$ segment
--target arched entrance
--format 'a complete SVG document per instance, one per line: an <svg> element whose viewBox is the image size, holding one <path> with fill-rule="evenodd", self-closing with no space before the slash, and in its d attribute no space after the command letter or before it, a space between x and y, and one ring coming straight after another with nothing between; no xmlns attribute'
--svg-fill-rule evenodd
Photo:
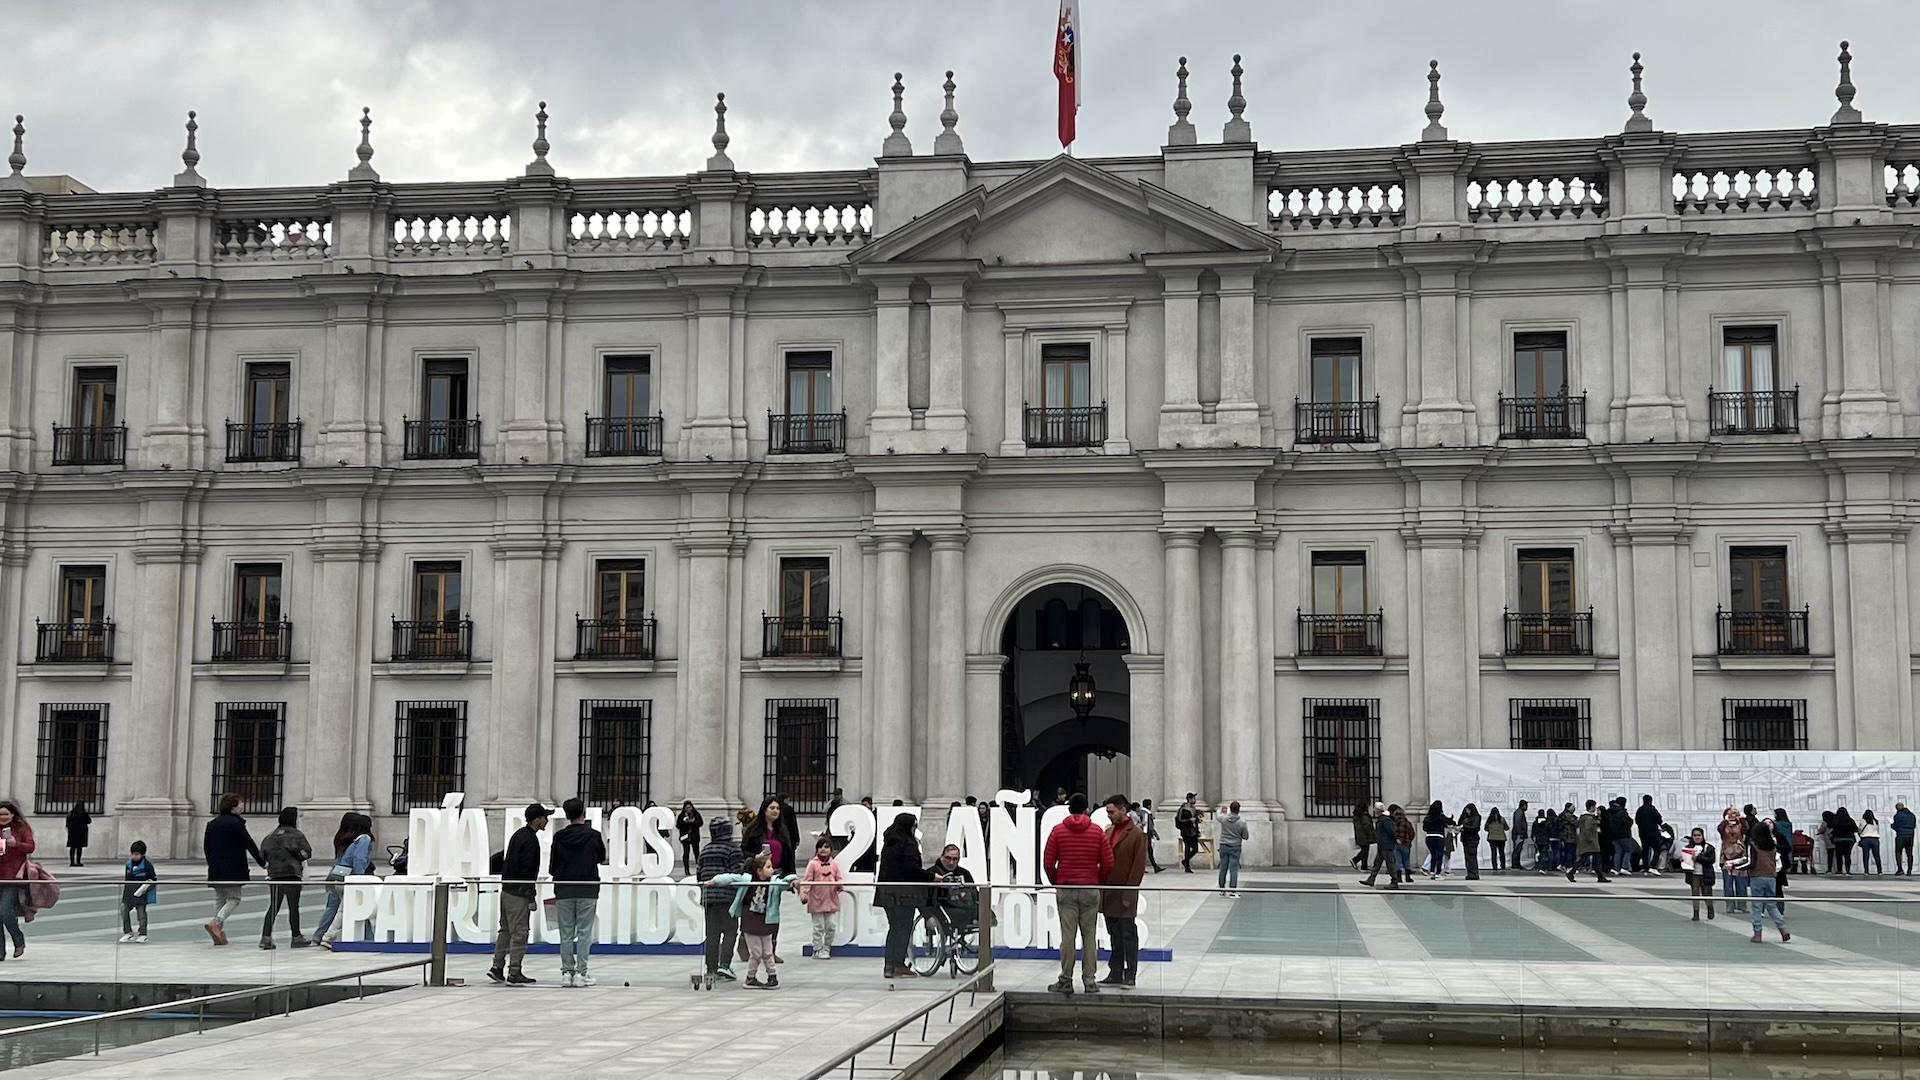
<svg viewBox="0 0 1920 1080"><path fill-rule="evenodd" d="M1129 742L1129 673L1124 659L1131 646L1128 624L1115 604L1099 590L1077 583L1052 583L1032 590L1015 605L1003 626L1001 647L1007 661L1002 670L1001 781L1006 788L1031 788L1043 806L1060 790L1087 792L1092 799L1127 789ZM1092 703L1075 703L1073 692L1083 664L1092 686Z"/></svg>

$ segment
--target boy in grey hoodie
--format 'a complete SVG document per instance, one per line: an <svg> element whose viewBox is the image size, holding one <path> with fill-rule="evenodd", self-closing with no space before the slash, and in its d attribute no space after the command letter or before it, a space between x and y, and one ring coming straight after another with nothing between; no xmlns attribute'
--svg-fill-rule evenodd
<svg viewBox="0 0 1920 1080"><path fill-rule="evenodd" d="M731 910L739 890L733 886L712 884L714 879L724 874L737 874L743 871L745 861L740 846L733 840L733 823L720 813L709 820L710 841L700 852L697 863L697 880L703 884L702 898L705 920L705 970L707 975L731 981L735 978L731 966L739 925L737 915Z"/></svg>
<svg viewBox="0 0 1920 1080"><path fill-rule="evenodd" d="M269 907L263 923L259 947L264 950L273 950L272 929L284 902L286 907L293 948L305 948L312 942L301 934L299 909L305 862L313 856L310 843L297 826L297 808L285 807L278 814L278 826L259 846L266 863L271 894Z"/></svg>
<svg viewBox="0 0 1920 1080"><path fill-rule="evenodd" d="M1250 832L1248 826L1240 816L1241 804L1236 800L1229 804L1228 812L1219 817L1217 842L1219 853L1218 887L1226 897L1237 897L1237 893L1242 847Z"/></svg>

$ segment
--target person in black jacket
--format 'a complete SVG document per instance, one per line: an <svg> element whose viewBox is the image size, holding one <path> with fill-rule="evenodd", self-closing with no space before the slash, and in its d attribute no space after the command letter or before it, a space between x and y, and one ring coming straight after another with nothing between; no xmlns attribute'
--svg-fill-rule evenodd
<svg viewBox="0 0 1920 1080"><path fill-rule="evenodd" d="M1652 796L1643 794L1642 803L1634 815L1634 822L1639 835L1641 848L1645 864L1645 872L1659 877L1664 847L1661 831L1663 816L1655 805Z"/></svg>
<svg viewBox="0 0 1920 1080"><path fill-rule="evenodd" d="M92 819L82 802L76 802L66 817L67 843L69 850L71 867L83 867L83 855L89 841L89 829Z"/></svg>
<svg viewBox="0 0 1920 1080"><path fill-rule="evenodd" d="M250 879L249 857L263 868L267 863L248 830L245 820L236 812L242 799L237 795L229 794L221 797L218 814L206 826L203 842L209 885L214 889L216 904L213 917L203 927L217 946L227 945L224 923L240 905L246 882Z"/></svg>
<svg viewBox="0 0 1920 1080"><path fill-rule="evenodd" d="M731 908L738 891L737 887L707 884L701 888L705 923L705 970L707 976L731 981L735 979L730 963L737 939L738 921ZM745 859L738 844L733 841L733 823L724 816L718 816L709 823L710 842L700 852L697 869L698 881L707 882L720 875L739 873L744 870Z"/></svg>
<svg viewBox="0 0 1920 1080"><path fill-rule="evenodd" d="M600 833L586 823L586 809L581 798L566 799L562 809L568 824L553 837L547 869L554 882L555 916L558 930L563 986L592 987L596 981L587 973L600 889L600 866L607 861L607 851Z"/></svg>
<svg viewBox="0 0 1920 1080"><path fill-rule="evenodd" d="M885 912L888 920L884 959L885 978L906 978L915 976L908 964L908 951L918 910L928 903L928 891L924 883L930 879L923 864L916 832L917 824L914 815L898 813L883 835L878 864L874 904Z"/></svg>
<svg viewBox="0 0 1920 1080"><path fill-rule="evenodd" d="M685 800L676 820L676 829L682 846L686 874L690 876L694 874L700 843L700 831L704 823L704 819L691 800Z"/></svg>
<svg viewBox="0 0 1920 1080"><path fill-rule="evenodd" d="M493 982L527 986L537 981L523 973L523 962L528 940L531 912L538 895L537 881L541 868L541 854L538 834L546 828L551 811L536 801L525 810L525 825L514 833L507 847L501 869L503 885L500 901L500 921L493 960L486 976Z"/></svg>

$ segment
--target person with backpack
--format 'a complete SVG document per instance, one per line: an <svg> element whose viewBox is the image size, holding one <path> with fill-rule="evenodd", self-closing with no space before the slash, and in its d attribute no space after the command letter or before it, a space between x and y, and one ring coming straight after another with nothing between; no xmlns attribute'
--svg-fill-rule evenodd
<svg viewBox="0 0 1920 1080"><path fill-rule="evenodd" d="M264 950L273 950L272 931L283 903L286 908L292 948L306 948L313 943L300 933L300 902L305 863L313 855L309 842L297 826L297 808L284 806L278 814L278 826L262 843L261 850L266 860L270 894L269 906L262 926L259 947Z"/></svg>
<svg viewBox="0 0 1920 1080"><path fill-rule="evenodd" d="M147 857L147 845L142 841L134 840L129 847L129 858L124 867L123 876L124 884L121 898L122 934L118 941L122 943L146 944L148 940L148 908L157 899L157 873L152 863ZM138 926L136 931L134 923L136 914Z"/></svg>

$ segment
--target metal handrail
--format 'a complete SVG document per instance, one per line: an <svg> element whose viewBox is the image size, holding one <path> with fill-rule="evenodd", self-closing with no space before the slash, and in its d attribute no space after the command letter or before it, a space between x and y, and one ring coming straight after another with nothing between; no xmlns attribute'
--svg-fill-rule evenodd
<svg viewBox="0 0 1920 1080"><path fill-rule="evenodd" d="M413 968L426 968L431 961L422 959L272 986L248 988L53 1021L21 1027L0 1029L0 1040L132 1018L157 1012L181 1011L184 1006L197 1008L203 1031L206 1005L225 1001L249 999L279 993L287 993L286 1014L292 1013L291 994L294 990L352 979L359 980L359 998L364 999L364 977ZM101 1047L99 1033L96 1028L94 1053L97 1057Z"/></svg>
<svg viewBox="0 0 1920 1080"><path fill-rule="evenodd" d="M890 1041L889 1064L892 1064L894 1049L891 1043L902 1029L916 1020L923 1022L923 1039L932 1012L943 1006L949 1006L949 1021L952 1014L952 1004L962 993L977 994L980 990L979 983L983 980L991 981L995 962L989 957L984 965L972 975L931 1002L903 1018L889 1025L831 1061L804 1074L799 1080L823 1080L843 1066L847 1067L849 1079L853 1076L855 1064L858 1055L877 1046L883 1040ZM993 992L989 985L986 992Z"/></svg>

